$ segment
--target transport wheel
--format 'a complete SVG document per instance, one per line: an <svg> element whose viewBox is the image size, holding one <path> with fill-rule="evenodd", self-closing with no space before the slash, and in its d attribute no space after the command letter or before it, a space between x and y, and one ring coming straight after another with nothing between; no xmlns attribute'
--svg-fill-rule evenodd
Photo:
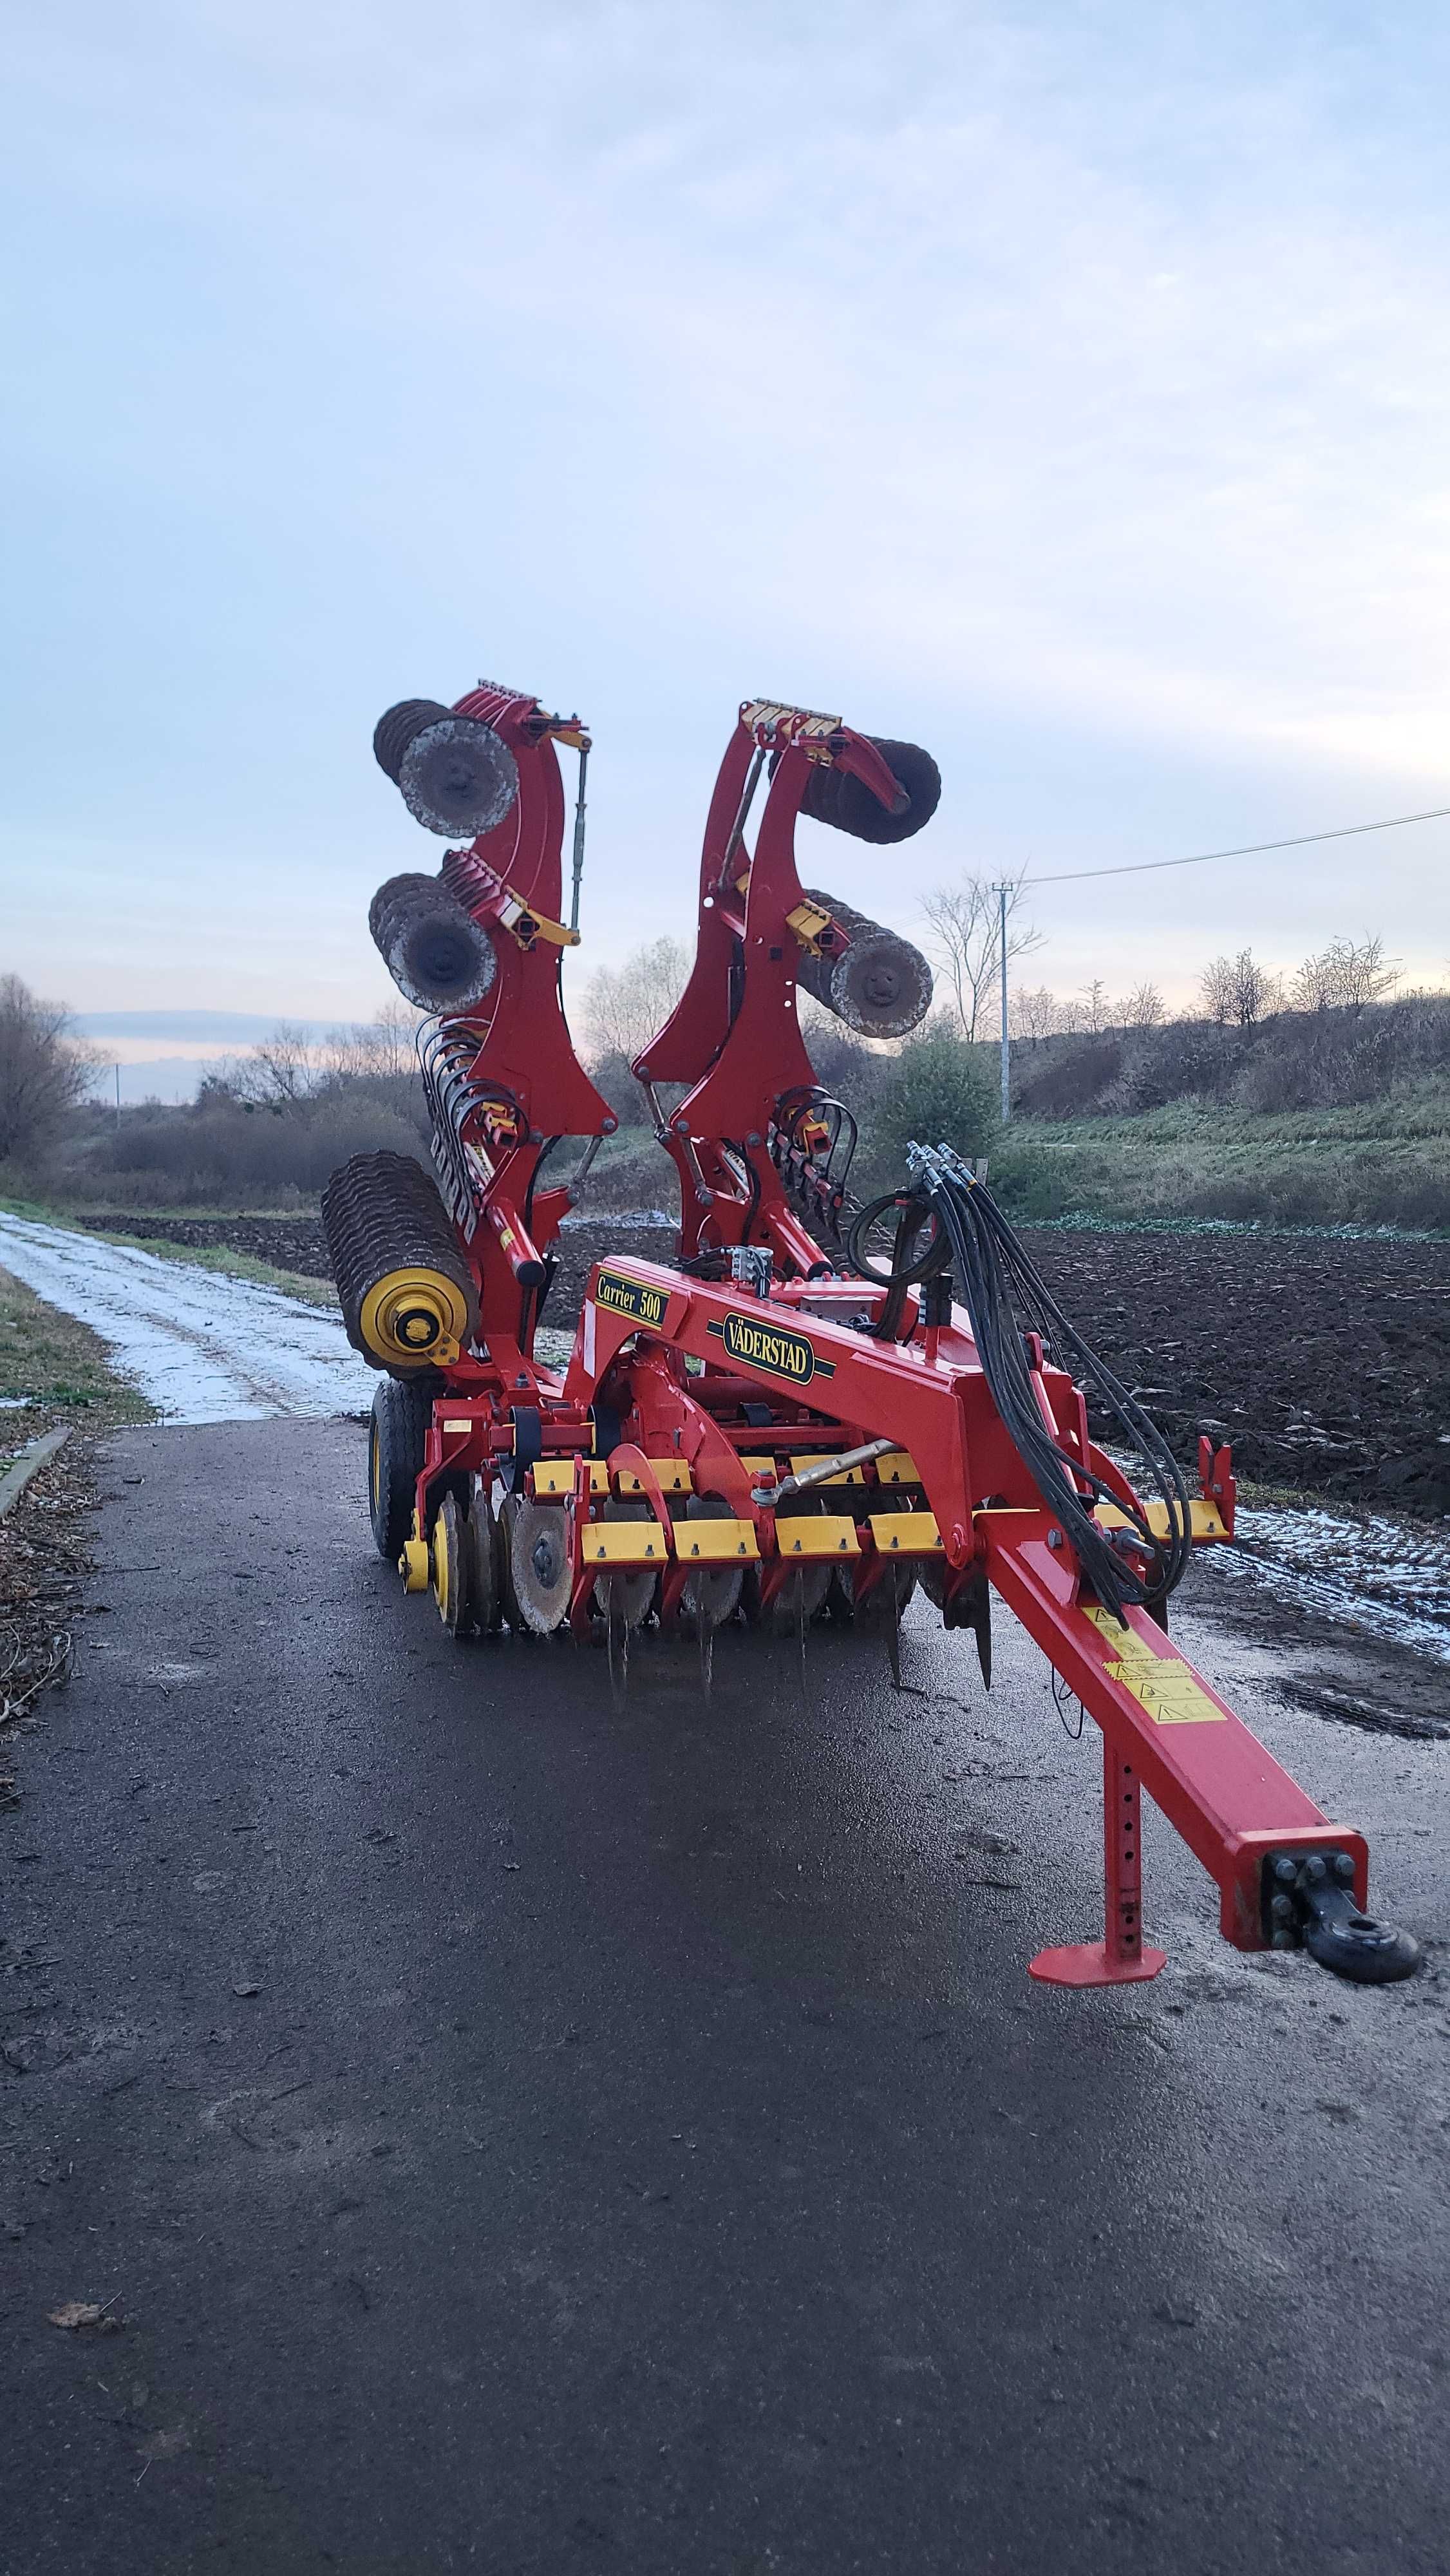
<svg viewBox="0 0 1450 2576"><path fill-rule="evenodd" d="M470 1550L468 1540L468 1517L454 1492L446 1495L433 1525L431 1550L432 1590L441 1621L454 1640L471 1634L473 1625L470 1577Z"/></svg>
<svg viewBox="0 0 1450 2576"><path fill-rule="evenodd" d="M417 1476L422 1470L426 1435L431 1422L434 1394L432 1385L407 1384L386 1377L374 1390L369 1436L369 1505L373 1534L380 1557L395 1564L412 1530Z"/></svg>
<svg viewBox="0 0 1450 2576"><path fill-rule="evenodd" d="M658 1578L655 1570L646 1568L619 1574L596 1576L593 1597L596 1608L607 1618L612 1606L616 1617L621 1618L628 1629L638 1629L647 1617L654 1599ZM642 1521L654 1518L647 1504L610 1497L604 1505L603 1518L607 1521Z"/></svg>
<svg viewBox="0 0 1450 2576"><path fill-rule="evenodd" d="M504 1611L501 1580L501 1536L482 1480L474 1477L469 1508L463 1526L463 1541L472 1629L478 1635L491 1635L499 1629Z"/></svg>
<svg viewBox="0 0 1450 2576"><path fill-rule="evenodd" d="M571 1582L565 1511L560 1506L545 1504L524 1497L509 1496L503 1511L510 1586L521 1626L540 1636L549 1635L557 1628L568 1610Z"/></svg>

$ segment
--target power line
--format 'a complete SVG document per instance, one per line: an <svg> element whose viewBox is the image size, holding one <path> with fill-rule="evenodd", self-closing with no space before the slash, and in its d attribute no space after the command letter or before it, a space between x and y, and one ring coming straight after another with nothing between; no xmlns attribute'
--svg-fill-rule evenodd
<svg viewBox="0 0 1450 2576"><path fill-rule="evenodd" d="M1449 817L1450 807L1321 832L1156 862L1132 863L1085 871L1075 871L1052 875L1025 877L1022 881L1025 888L1103 877L1116 874L1149 872L1286 849Z"/></svg>

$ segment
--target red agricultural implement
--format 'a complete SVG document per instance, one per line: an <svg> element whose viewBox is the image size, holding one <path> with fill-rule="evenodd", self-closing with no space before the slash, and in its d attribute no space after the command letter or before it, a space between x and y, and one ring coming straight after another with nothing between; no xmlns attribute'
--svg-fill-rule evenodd
<svg viewBox="0 0 1450 2576"><path fill-rule="evenodd" d="M992 1595L1000 1595L1102 1732L1106 1919L1101 1940L1039 1953L1032 1974L1074 1987L1144 1980L1164 1962L1142 1939L1139 1823L1146 1789L1220 1888L1222 1934L1241 1949L1298 1947L1363 1983L1410 1974L1418 1945L1368 1914L1364 1837L1328 1821L1172 1643L1166 1606L1194 1545L1232 1538L1235 1492L1228 1450L1200 1441L1194 1490L1152 1422L1072 1329L981 1180L946 1144L910 1146L900 1187L862 1207L848 1190L854 1122L817 1084L796 1017L802 989L867 1037L903 1036L929 1009L932 978L915 949L797 876L795 821L801 812L882 847L928 821L940 787L928 755L798 708L747 702L730 736L704 829L695 966L678 1007L633 1065L681 1188L680 1240L668 1263L625 1257L594 1266L567 1362L548 1367L534 1353L561 1223L616 1119L575 1056L560 1001L561 952L575 943L588 735L529 697L484 684L451 707L410 700L381 719L375 753L424 827L455 839L438 874L396 877L374 899L370 925L397 983L430 1016L418 1041L438 1177L396 1154L354 1157L330 1182L323 1208L349 1337L380 1372L370 1439L370 1504L376 1544L458 1638L567 1633L606 1641L617 1681L642 1627L692 1641L708 1688L714 1636L729 1621L805 1637L816 1617L844 1618L884 1636L896 1674L900 1616L918 1587L949 1629L969 1629L990 1684ZM564 925L562 742L579 755L571 924ZM581 1149L570 1179L545 1170L570 1139Z"/></svg>

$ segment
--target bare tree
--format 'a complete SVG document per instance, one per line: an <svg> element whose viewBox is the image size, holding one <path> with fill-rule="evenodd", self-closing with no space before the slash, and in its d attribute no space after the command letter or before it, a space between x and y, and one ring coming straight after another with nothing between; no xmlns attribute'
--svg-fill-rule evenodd
<svg viewBox="0 0 1450 2576"><path fill-rule="evenodd" d="M1101 979L1095 979L1080 990L1081 1027L1087 1032L1094 1034L1101 1033L1111 1024L1109 1000L1106 985Z"/></svg>
<svg viewBox="0 0 1450 2576"><path fill-rule="evenodd" d="M1212 960L1199 979L1207 1016L1222 1026L1231 1023L1248 1028L1283 1005L1283 978L1254 959L1251 949L1245 948L1232 957L1223 954Z"/></svg>
<svg viewBox="0 0 1450 2576"><path fill-rule="evenodd" d="M599 967L589 979L584 992L585 1040L594 1056L617 1054L631 1061L665 1022L683 991L691 960L681 941L664 936L637 948L617 968Z"/></svg>
<svg viewBox="0 0 1450 2576"><path fill-rule="evenodd" d="M1200 977L1200 985L1206 1016L1220 1026L1227 1025L1234 1018L1234 980L1233 961L1222 954L1211 961Z"/></svg>
<svg viewBox="0 0 1450 2576"><path fill-rule="evenodd" d="M242 1102L279 1111L296 1111L313 1100L324 1078L325 1068L305 1032L294 1024L279 1021L270 1036L247 1055L227 1062L223 1075L231 1092Z"/></svg>
<svg viewBox="0 0 1450 2576"><path fill-rule="evenodd" d="M1396 962L1385 958L1383 937L1374 934L1358 942L1343 938L1331 941L1325 949L1305 959L1294 978L1292 992L1296 1006L1307 1011L1346 1006L1356 1010L1386 997L1400 980L1401 971Z"/></svg>
<svg viewBox="0 0 1450 2576"><path fill-rule="evenodd" d="M1066 1024L1065 1008L1059 997L1044 987L1035 988L1017 987L1012 990L1009 1001L1009 1031L1012 1035L1029 1039L1034 1046L1042 1039L1061 1032Z"/></svg>
<svg viewBox="0 0 1450 2576"><path fill-rule="evenodd" d="M41 1000L14 974L0 978L0 1161L26 1161L46 1146L93 1086L101 1067L99 1051L72 1038L70 1016L63 1006Z"/></svg>
<svg viewBox="0 0 1450 2576"><path fill-rule="evenodd" d="M963 1035L972 1043L985 1032L984 1023L990 1020L990 1000L1001 973L1001 899L989 880L965 873L953 884L939 887L926 897L922 907L930 929L930 940L945 971ZM1026 892L1021 877L1009 886L1006 902L1006 946L1008 962L1041 946L1043 937L1026 920L1017 918Z"/></svg>
<svg viewBox="0 0 1450 2576"><path fill-rule="evenodd" d="M1163 997L1155 984L1145 979L1118 1006L1119 1021L1124 1027L1150 1031L1163 1025L1167 1015Z"/></svg>
<svg viewBox="0 0 1450 2576"><path fill-rule="evenodd" d="M331 1030L317 1054L322 1070L332 1079L360 1078L387 1081L410 1080L416 1068L415 1036L420 1017L400 1001L387 1004L372 1021Z"/></svg>

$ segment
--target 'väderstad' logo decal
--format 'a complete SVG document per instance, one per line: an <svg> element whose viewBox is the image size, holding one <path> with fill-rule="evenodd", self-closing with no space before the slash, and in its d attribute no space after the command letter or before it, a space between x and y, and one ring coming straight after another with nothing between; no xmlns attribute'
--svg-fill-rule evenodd
<svg viewBox="0 0 1450 2576"><path fill-rule="evenodd" d="M720 1323L710 1322L708 1331L722 1339L725 1353L733 1361L786 1378L791 1384L805 1386L816 1376L833 1376L835 1363L823 1360L805 1337L752 1315L731 1312Z"/></svg>
<svg viewBox="0 0 1450 2576"><path fill-rule="evenodd" d="M656 1327L664 1321L669 1292L605 1269L600 1269L591 1295L599 1306Z"/></svg>

